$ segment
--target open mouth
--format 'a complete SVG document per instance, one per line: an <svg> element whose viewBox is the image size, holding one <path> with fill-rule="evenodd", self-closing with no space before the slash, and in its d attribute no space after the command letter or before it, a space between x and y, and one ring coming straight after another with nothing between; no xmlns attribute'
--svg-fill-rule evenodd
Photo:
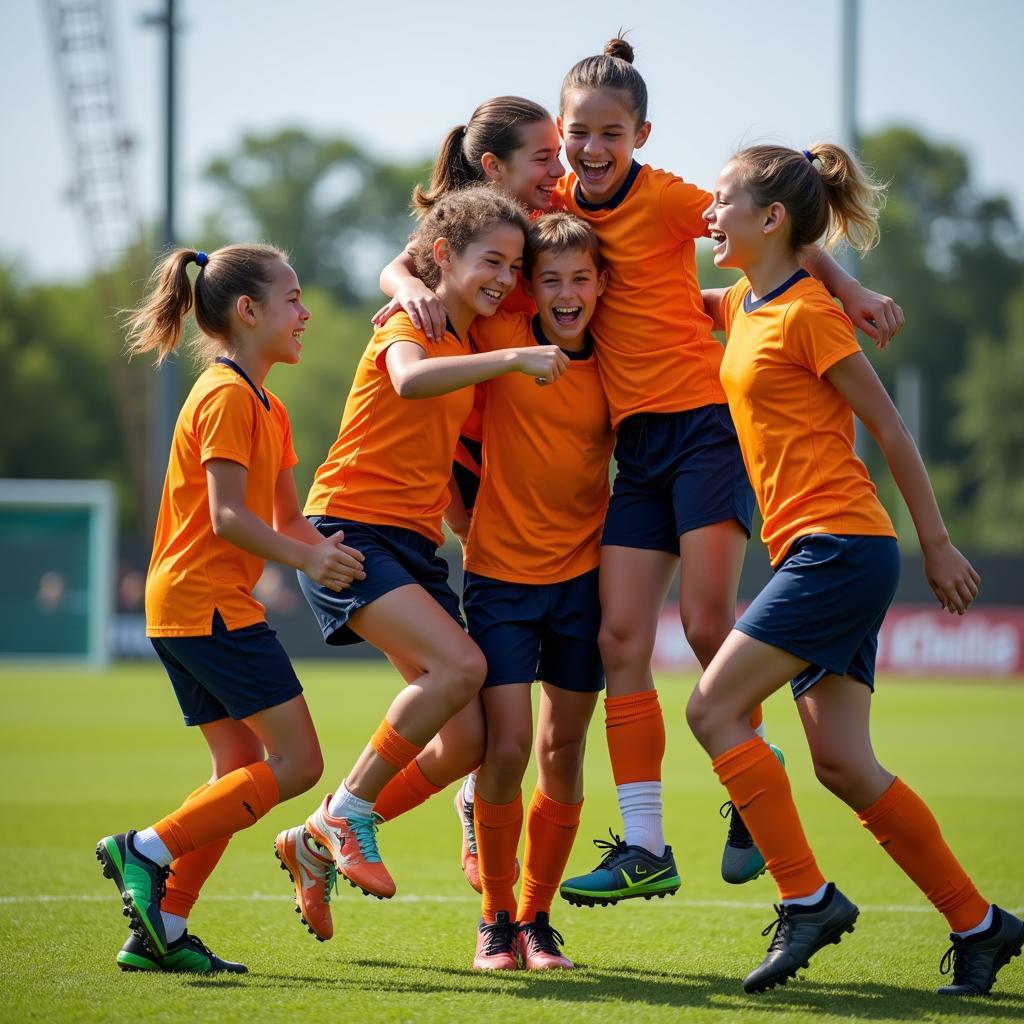
<svg viewBox="0 0 1024 1024"><path fill-rule="evenodd" d="M496 303L500 303L504 297L504 292L495 289L487 288L481 288L480 290L489 301Z"/></svg>
<svg viewBox="0 0 1024 1024"><path fill-rule="evenodd" d="M580 166L584 176L588 181L597 182L603 180L609 173L612 167L612 161L599 162L580 160Z"/></svg>
<svg viewBox="0 0 1024 1024"><path fill-rule="evenodd" d="M559 306L551 308L552 317L557 325L564 328L568 328L574 326L579 320L583 311L583 306Z"/></svg>
<svg viewBox="0 0 1024 1024"><path fill-rule="evenodd" d="M713 253L718 254L724 251L726 243L726 237L724 233L720 231L713 230L709 232L713 245Z"/></svg>

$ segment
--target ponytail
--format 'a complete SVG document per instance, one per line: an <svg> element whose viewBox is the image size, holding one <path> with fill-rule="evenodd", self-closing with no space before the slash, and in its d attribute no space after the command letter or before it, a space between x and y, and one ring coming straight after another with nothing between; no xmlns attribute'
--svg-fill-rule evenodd
<svg viewBox="0 0 1024 1024"><path fill-rule="evenodd" d="M523 125L552 119L550 113L536 102L517 96L502 96L487 100L476 108L467 124L451 129L444 139L433 166L430 188L426 191L417 185L412 194L413 213L421 220L443 196L454 190L488 181L481 162L485 154L490 153L504 162L523 144L520 130Z"/></svg>
<svg viewBox="0 0 1024 1024"><path fill-rule="evenodd" d="M158 365L177 349L182 336L185 317L194 308L199 334L192 344L201 362L208 362L230 338L233 306L239 297L246 295L261 303L273 278L273 264L287 261L287 254L272 246L263 244L237 244L223 247L210 254L190 249L175 249L157 265L150 279L147 296L139 307L124 311L128 354L133 355L156 350ZM193 286L187 268L193 261L200 267Z"/></svg>
<svg viewBox="0 0 1024 1024"><path fill-rule="evenodd" d="M801 152L784 147L768 145L750 147L737 153L732 162L739 170L741 184L750 194L755 204L764 208L777 201L785 207L791 224L790 240L794 251L821 240L827 250L843 242L862 253L873 247L879 240L878 216L884 201L886 186L872 178L845 149L832 143L818 143Z"/></svg>

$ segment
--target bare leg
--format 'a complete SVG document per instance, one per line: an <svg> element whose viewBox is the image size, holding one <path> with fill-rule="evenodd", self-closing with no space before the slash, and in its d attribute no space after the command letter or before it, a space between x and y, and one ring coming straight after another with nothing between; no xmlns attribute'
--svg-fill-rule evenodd
<svg viewBox="0 0 1024 1024"><path fill-rule="evenodd" d="M563 804L577 804L583 799L583 764L587 731L598 697L595 692L574 692L543 682L538 719L535 752L538 769L538 789L547 796Z"/></svg>

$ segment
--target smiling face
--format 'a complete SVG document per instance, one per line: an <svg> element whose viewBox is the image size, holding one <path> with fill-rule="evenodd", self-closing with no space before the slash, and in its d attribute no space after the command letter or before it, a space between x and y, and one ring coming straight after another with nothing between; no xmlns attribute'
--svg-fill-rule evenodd
<svg viewBox="0 0 1024 1024"><path fill-rule="evenodd" d="M713 201L703 215L709 226L716 266L745 269L761 255L769 235L765 229L770 219L767 210L756 205L751 195L741 184L739 168L731 162L721 172L716 182Z"/></svg>
<svg viewBox="0 0 1024 1024"><path fill-rule="evenodd" d="M461 253L453 253L446 238L438 238L434 244L434 257L442 272L442 279L437 291L450 309L457 303L466 312L475 315L489 316L496 312L503 300L515 287L522 262L524 235L519 227L508 224L498 224L480 235L466 246Z"/></svg>
<svg viewBox="0 0 1024 1024"><path fill-rule="evenodd" d="M619 89L576 89L566 93L559 121L559 128L565 141L566 157L578 179L585 199L593 203L604 203L613 197L628 175L632 162L634 150L640 148L647 140L651 127L649 121L637 126L635 111L631 109L628 94Z"/></svg>
<svg viewBox="0 0 1024 1024"><path fill-rule="evenodd" d="M555 122L547 119L522 124L518 130L520 144L503 161L488 152L480 160L487 177L530 209L544 211L550 208L556 184L565 172L559 157L561 141Z"/></svg>
<svg viewBox="0 0 1024 1024"><path fill-rule="evenodd" d="M276 363L295 363L299 362L302 345L300 341L310 315L309 310L301 303L301 290L297 276L291 266L282 261L277 261L271 272L271 280L261 302L253 303L255 332L252 336L252 351L269 365Z"/></svg>
<svg viewBox="0 0 1024 1024"><path fill-rule="evenodd" d="M581 249L571 249L560 253L541 252L536 255L530 278L529 289L535 300L545 336L554 344L572 343L582 339L584 332L594 313L599 296L603 293L607 280L607 272L599 272L590 253Z"/></svg>

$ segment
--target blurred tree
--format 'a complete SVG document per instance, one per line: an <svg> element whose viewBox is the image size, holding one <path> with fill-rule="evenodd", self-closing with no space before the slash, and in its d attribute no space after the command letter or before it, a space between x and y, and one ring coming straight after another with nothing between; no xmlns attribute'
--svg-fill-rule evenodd
<svg viewBox="0 0 1024 1024"><path fill-rule="evenodd" d="M205 233L212 237L264 239L287 249L303 282L326 286L343 305L356 307L376 293L376 276L384 262L405 243L412 226L408 211L412 186L429 175L429 164L406 165L379 161L345 138L321 138L299 128L286 128L269 135L246 135L234 150L209 162L205 176L221 197Z"/></svg>

